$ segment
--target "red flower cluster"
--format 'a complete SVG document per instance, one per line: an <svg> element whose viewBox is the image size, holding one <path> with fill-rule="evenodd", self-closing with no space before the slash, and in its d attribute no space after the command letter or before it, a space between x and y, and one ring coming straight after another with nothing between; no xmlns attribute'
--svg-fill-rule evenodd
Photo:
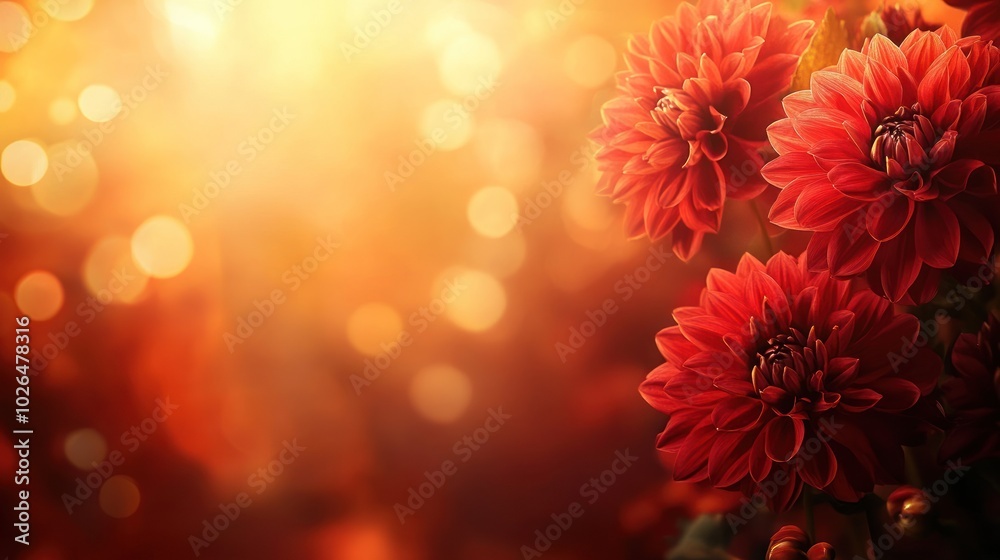
<svg viewBox="0 0 1000 560"><path fill-rule="evenodd" d="M660 450L677 454L674 476L678 480L708 480L715 486L755 494L758 485L781 470L786 481L770 499L771 506L782 511L794 502L805 483L844 501L856 501L876 484L899 482L902 466L901 442L919 441L920 418L910 418L919 400L934 389L941 366L939 357L927 348L917 348L913 359L891 363L889 353L916 339L920 327L915 316L895 313L889 302L826 273L810 273L803 260L780 253L764 264L745 254L735 273L712 269L698 306L675 309L676 326L660 331L656 341L667 362L650 373L640 390L649 404L670 417L656 444Z"/></svg>
<svg viewBox="0 0 1000 560"><path fill-rule="evenodd" d="M903 446L919 445L941 417L937 388L943 369L936 329L924 333L916 316L897 310L893 303L924 304L938 295L945 274L961 280L962 271L990 261L1000 223L997 177L1000 164L1000 50L990 41L1000 35L1000 2L951 1L971 10L964 26L965 39L946 26L930 32L919 8L882 7L872 13L854 2L843 17L830 10L807 50L809 22L788 25L773 14L770 4L747 0L700 0L655 23L647 36L631 39L626 56L628 70L618 75L619 95L603 106L604 125L591 135L598 142L599 192L625 204L627 233L657 239L672 234L674 251L685 261L700 249L704 234L719 232L725 199L753 199L770 183L780 190L768 214L773 225L790 230L780 239L784 247L807 246L798 258L779 252L765 264L745 254L734 273L712 268L697 306L674 309L676 325L662 330L655 340L666 362L650 372L639 389L647 402L669 418L655 445L673 456L673 478L740 492L779 511L790 508L809 484L837 502L858 502L877 485L903 482ZM944 459L1000 456L1000 318L991 318L977 337L963 334L951 354L956 376L943 385L953 423L940 452ZM800 529L786 525L771 540L767 558L832 559L834 550L823 542L813 547ZM891 495L888 511L907 534L929 527L924 496L905 486ZM779 99L791 83L810 87Z"/></svg>
<svg viewBox="0 0 1000 560"><path fill-rule="evenodd" d="M766 127L780 115L780 96L787 92L800 55L805 48L811 22L802 22L789 26L772 14L771 4L752 5L748 0L701 0L697 6L682 2L675 15L656 22L647 36L632 37L626 55L628 70L617 75L620 95L607 103L602 110L605 124L591 135L600 146L596 157L602 176L597 191L625 204L627 235L661 239L672 232L674 253L686 260L699 250L704 234L719 231L725 198L747 199L759 195L767 186L757 172L764 163L759 150L766 146Z"/></svg>
<svg viewBox="0 0 1000 560"><path fill-rule="evenodd" d="M951 410L949 416L952 422L940 451L943 460L960 458L967 463L990 457L1000 457L1000 319L992 314L977 334L961 334L955 344L950 358L955 376L942 383L945 400Z"/></svg>
<svg viewBox="0 0 1000 560"><path fill-rule="evenodd" d="M809 267L827 270L840 279L865 274L872 289L894 301L925 302L935 296L942 271L954 267L957 261L983 262L989 257L994 245L994 226L999 220L995 166L1000 165L1000 154L994 149L1000 135L1000 51L992 45L974 39L960 39L947 27L935 32L915 31L898 47L882 35L875 36L860 52L846 50L835 69L813 73L811 90L794 93L783 101L788 117L769 127L771 143L781 156L763 168L765 179L783 189L771 210L771 221L783 227L815 232L808 246Z"/></svg>

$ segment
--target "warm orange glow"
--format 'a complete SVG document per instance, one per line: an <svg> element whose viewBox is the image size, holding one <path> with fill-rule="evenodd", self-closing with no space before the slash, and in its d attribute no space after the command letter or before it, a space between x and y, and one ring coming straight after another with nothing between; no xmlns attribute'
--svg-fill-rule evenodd
<svg viewBox="0 0 1000 560"><path fill-rule="evenodd" d="M99 499L100 506L104 513L114 518L125 518L134 514L139 507L141 499L139 488L134 479L121 475L115 475L108 479L101 488Z"/></svg>
<svg viewBox="0 0 1000 560"><path fill-rule="evenodd" d="M57 277L46 271L34 271L23 276L18 282L14 291L15 298L18 308L25 314L36 320L46 320L51 318L61 309L64 299L64 293L62 285Z"/></svg>
<svg viewBox="0 0 1000 560"><path fill-rule="evenodd" d="M11 183L18 186L28 186L36 183L42 179L48 169L49 163L44 148L34 141L26 140L18 140L6 146L0 156L0 170L5 178Z"/></svg>
<svg viewBox="0 0 1000 560"><path fill-rule="evenodd" d="M143 272L157 278L169 278L175 276L185 269L192 258L193 248L191 237L184 225L174 218L157 216L147 220L136 229L132 237L132 256Z"/></svg>
<svg viewBox="0 0 1000 560"><path fill-rule="evenodd" d="M680 1L536 0L0 0L0 346L4 364L5 434L0 437L0 494L15 499L16 439L31 436L31 547L22 551L26 559L472 560L518 559L574 501L586 510L542 553L542 560L599 559L658 560L696 515L732 506L725 493L669 483L672 465L653 449L664 424L636 389L662 361L655 335L674 323L670 310L695 304L709 268L732 270L743 252L765 253L751 206L726 194L724 235L710 235L689 263L673 256L670 240L629 239L619 192L596 197L601 171L592 134L604 120L601 107L621 93L629 38L675 10ZM592 502L579 490L627 449L641 458ZM876 8L880 0L782 0L775 3L789 19L839 3ZM638 147L632 130L613 139L636 169L673 154ZM734 537L733 558L761 557L756 527ZM23 374L30 382L30 422L16 420L14 385ZM927 1L929 20L961 25L961 10ZM664 99L606 109L644 117L670 105ZM735 122L714 106L681 125ZM763 133L736 147L775 158ZM742 101L744 83L726 83L723 110ZM959 336L958 312L950 309L940 337ZM627 78L653 95L665 92L655 78ZM15 342L15 318L28 316L27 342ZM18 373L14 346L25 347L30 373ZM758 201L763 216L779 189L766 187ZM646 197L642 217L673 200ZM719 71L735 71L740 56L757 56L753 43ZM821 535L830 504L818 502L817 531ZM979 479L954 495L971 495L989 485ZM690 206L683 217L707 221L702 208ZM697 138L714 145L716 131Z"/></svg>

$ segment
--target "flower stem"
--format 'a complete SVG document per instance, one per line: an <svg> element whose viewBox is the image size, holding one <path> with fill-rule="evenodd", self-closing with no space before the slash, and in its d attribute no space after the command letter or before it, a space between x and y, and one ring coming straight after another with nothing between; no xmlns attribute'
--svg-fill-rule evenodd
<svg viewBox="0 0 1000 560"><path fill-rule="evenodd" d="M803 503L805 511L806 521L806 530L811 542L816 543L813 491L809 486L805 486L803 492Z"/></svg>
<svg viewBox="0 0 1000 560"><path fill-rule="evenodd" d="M775 252L770 236L767 229L767 222L757 205L756 201L751 200L750 203L751 207L760 227L765 247L768 252L769 256L773 256Z"/></svg>
<svg viewBox="0 0 1000 560"><path fill-rule="evenodd" d="M880 500L871 495L867 495L862 499L866 502L865 513L871 546L874 547L882 533L882 528L880 525L880 513L884 507Z"/></svg>
<svg viewBox="0 0 1000 560"><path fill-rule="evenodd" d="M912 485L919 488L923 486L917 459L913 448L909 447L903 446L905 472L908 482Z"/></svg>

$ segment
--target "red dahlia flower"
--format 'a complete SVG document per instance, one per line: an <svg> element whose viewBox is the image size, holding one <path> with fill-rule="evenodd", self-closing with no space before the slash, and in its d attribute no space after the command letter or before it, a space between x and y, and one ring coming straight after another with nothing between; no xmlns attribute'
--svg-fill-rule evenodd
<svg viewBox="0 0 1000 560"><path fill-rule="evenodd" d="M991 314L987 322L983 324L978 334L961 334L952 349L951 360L955 376L942 383L945 401L951 411L950 415L952 422L940 451L943 460L960 458L967 463L990 457L1000 457L1000 319Z"/></svg>
<svg viewBox="0 0 1000 560"><path fill-rule="evenodd" d="M725 198L749 199L757 195L767 186L758 174L763 161L758 150L766 145L766 126L780 116L780 96L786 92L812 24L805 21L789 26L773 15L770 3L752 6L748 0L701 0L697 6L682 2L675 15L656 22L647 36L632 37L625 56L628 70L617 74L620 95L606 103L601 111L605 124L590 135L601 146L595 157L602 174L597 191L625 204L627 235L660 239L673 232L673 251L685 261L699 250L705 232L718 232Z"/></svg>
<svg viewBox="0 0 1000 560"><path fill-rule="evenodd" d="M999 222L995 167L1000 165L1000 75L1000 51L990 44L974 39L958 39L953 30L943 27L935 32L913 31L899 47L878 34L859 51L845 50L836 68L812 74L811 89L794 93L783 99L787 118L774 123L767 132L780 156L763 168L764 178L783 189L770 211L771 221L784 227L815 232L807 248L810 269L827 270L840 279L865 274L872 289L894 301L926 302L936 294L942 270L951 269L957 261L984 262L994 246L994 228Z"/></svg>
<svg viewBox="0 0 1000 560"><path fill-rule="evenodd" d="M962 29L963 36L979 36L986 40L995 40L1000 39L1000 3L995 0L945 0L945 2L953 6L968 10L963 22Z"/></svg>
<svg viewBox="0 0 1000 560"><path fill-rule="evenodd" d="M912 31L917 29L929 31L938 27L927 22L923 17L922 8L918 5L911 5L903 6L899 4L883 5L880 16L886 27L886 36L896 44L901 44Z"/></svg>
<svg viewBox="0 0 1000 560"><path fill-rule="evenodd" d="M857 501L876 484L899 483L903 461L901 446L921 441L923 406L915 406L934 389L942 362L933 351L912 346L921 326L913 315L895 313L892 304L869 291L857 289L848 281L832 279L827 272L809 273L803 261L779 252L765 265L745 254L735 273L712 268L698 306L675 309L673 315L678 324L657 334L657 344L667 361L649 374L639 390L650 405L669 416L666 428L658 437L657 449L675 454L674 479L711 482L716 487L742 490L746 495L761 496L776 510L788 509L807 483L842 501ZM909 361L898 358L905 345Z"/></svg>

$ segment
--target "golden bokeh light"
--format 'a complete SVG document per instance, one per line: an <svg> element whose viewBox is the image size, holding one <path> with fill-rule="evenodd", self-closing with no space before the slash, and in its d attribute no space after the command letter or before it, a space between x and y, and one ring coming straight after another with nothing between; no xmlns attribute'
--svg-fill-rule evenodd
<svg viewBox="0 0 1000 560"><path fill-rule="evenodd" d="M466 256L467 264L482 270L498 278L506 278L518 271L524 263L527 252L527 244L523 235L515 234L510 234L498 239L481 238L470 244Z"/></svg>
<svg viewBox="0 0 1000 560"><path fill-rule="evenodd" d="M442 51L439 58L439 70L442 83L449 92L458 95L469 95L481 91L484 83L498 80L502 67L502 57L496 44L490 37L474 32L460 34L449 42Z"/></svg>
<svg viewBox="0 0 1000 560"><path fill-rule="evenodd" d="M451 43L460 38L475 33L471 26L464 20L451 14L432 20L426 27L424 36L429 45L437 51L441 51Z"/></svg>
<svg viewBox="0 0 1000 560"><path fill-rule="evenodd" d="M409 393L411 404L418 413L426 419L435 423L446 424L459 419L468 407L473 395L472 383L467 375L453 366L443 364L429 366L419 371L411 381Z"/></svg>
<svg viewBox="0 0 1000 560"><path fill-rule="evenodd" d="M50 171L39 181L30 187L33 197L40 208L58 216L69 216L80 212L91 200L96 190L98 182L98 168L89 151L79 151L70 143L62 143L51 146L48 151L48 158L50 162Z"/></svg>
<svg viewBox="0 0 1000 560"><path fill-rule="evenodd" d="M50 319L58 313L64 302L64 289L58 278L49 272L40 270L31 272L25 275L17 282L14 293L17 306L21 311L32 319L41 321Z"/></svg>
<svg viewBox="0 0 1000 560"><path fill-rule="evenodd" d="M403 326L401 316L393 307L384 303L374 302L363 305L355 310L348 318L346 332L349 342L359 352L367 355L374 356L383 350L381 345L393 343L400 334Z"/></svg>
<svg viewBox="0 0 1000 560"><path fill-rule="evenodd" d="M220 20L220 13L215 12L215 4L196 0L152 0L147 4L152 12L165 18L171 25L170 32L175 46L178 50L195 52L208 50L215 45L219 33L218 24Z"/></svg>
<svg viewBox="0 0 1000 560"><path fill-rule="evenodd" d="M82 115L93 122L106 122L111 120L120 112L122 105L121 98L117 91L109 86L101 84L93 84L83 89L79 95L78 104Z"/></svg>
<svg viewBox="0 0 1000 560"><path fill-rule="evenodd" d="M614 47L606 40L596 35L588 35L580 38L570 45L566 52L564 63L564 69L566 73L573 81L582 86L590 88L594 88L602 85L612 77L617 63L618 57Z"/></svg>
<svg viewBox="0 0 1000 560"><path fill-rule="evenodd" d="M30 38L25 35L26 30L30 31L33 27L27 11L19 4L3 0L0 4L0 52L12 53L22 48Z"/></svg>
<svg viewBox="0 0 1000 560"><path fill-rule="evenodd" d="M103 512L112 517L122 519L130 516L136 512L140 504L141 496L138 486L132 478L124 475L114 475L107 479L101 488L99 496L99 504Z"/></svg>
<svg viewBox="0 0 1000 560"><path fill-rule="evenodd" d="M71 98L61 97L52 101L49 107L49 117L55 124L62 125L70 124L77 117L77 106Z"/></svg>
<svg viewBox="0 0 1000 560"><path fill-rule="evenodd" d="M420 123L420 134L422 138L429 139L435 144L436 149L447 151L457 150L469 142L475 130L475 124L472 112L466 110L464 106L458 102L448 99L444 99L431 104L423 111Z"/></svg>
<svg viewBox="0 0 1000 560"><path fill-rule="evenodd" d="M13 106L16 100L16 92L12 84L5 80L0 80L0 112L6 112Z"/></svg>
<svg viewBox="0 0 1000 560"><path fill-rule="evenodd" d="M479 190L472 197L467 206L467 217L473 229L479 234L489 238L501 238L514 228L518 211L518 203L512 192L502 187L490 186Z"/></svg>
<svg viewBox="0 0 1000 560"><path fill-rule="evenodd" d="M456 284L464 286L463 290L446 308L446 314L453 323L461 329L473 332L481 332L490 329L502 318L507 306L506 292L502 284L490 274L477 270L455 268L445 272L439 281L442 285L448 280L454 280Z"/></svg>
<svg viewBox="0 0 1000 560"><path fill-rule="evenodd" d="M131 241L132 257L141 270L154 278L169 278L180 274L189 264L193 255L193 241L186 227L176 219L168 216L154 216L141 224L134 232Z"/></svg>
<svg viewBox="0 0 1000 560"><path fill-rule="evenodd" d="M133 259L130 242L126 237L108 236L93 245L84 261L82 276L87 289L104 305L111 303L132 303L140 299L149 280L148 276L140 270Z"/></svg>
<svg viewBox="0 0 1000 560"><path fill-rule="evenodd" d="M89 470L93 468L93 464L103 461L107 453L107 445L104 438L98 431L88 428L82 428L68 434L64 442L64 451L68 461L80 470Z"/></svg>
<svg viewBox="0 0 1000 560"><path fill-rule="evenodd" d="M475 148L480 161L489 172L496 182L509 186L515 190L519 190L530 184L538 177L545 154L545 146L536 129L525 122L513 119L490 119L479 126L476 133Z"/></svg>
<svg viewBox="0 0 1000 560"><path fill-rule="evenodd" d="M93 9L94 0L58 0L54 2L41 2L40 5L52 18L62 21L70 22L79 20L86 16Z"/></svg>
<svg viewBox="0 0 1000 560"><path fill-rule="evenodd" d="M48 157L44 148L36 142L29 140L18 140L8 145L0 155L0 170L5 178L11 183L18 186L29 186L38 182L45 174L49 165Z"/></svg>
<svg viewBox="0 0 1000 560"><path fill-rule="evenodd" d="M616 216L613 208L606 204L601 204L601 200L596 198L584 189L568 187L563 196L562 210L566 218L583 228L599 232L604 231L613 226Z"/></svg>
<svg viewBox="0 0 1000 560"><path fill-rule="evenodd" d="M671 13L713 36L717 29L677 1L625 3L601 0L0 0L0 198L0 245L7 279L0 294L6 346L29 345L9 396L31 419L6 418L5 426L34 432L5 436L0 462L17 471L17 437L31 437L31 545L26 560L204 558L327 560L416 560L513 558L665 558L691 521L739 509L740 494L697 484L675 496L654 449L665 421L636 392L657 363L655 332L674 323L670 310L695 303L711 266L733 271L745 252L764 260L769 248L750 202L766 217L773 198L726 202L724 232L709 235L688 265L671 253L671 242L684 236L684 224L662 239L628 239L627 225L643 219L618 201L658 185L657 164L627 154L649 146L615 111L631 102L617 81L637 82L654 104L663 95L659 62L678 70L672 47L698 54L692 37L659 37ZM804 22L757 56L758 70L795 69L793 50L808 48ZM766 121L734 110L724 124L731 144L767 151ZM820 0L775 2L775 33L801 18L818 20L827 9ZM717 552L748 559L768 543L768 516ZM864 549L864 523L842 535L826 530L837 513L816 500L821 540ZM845 19L849 42L861 41L880 0L842 0L833 9L866 4L862 17ZM772 227L774 251L802 255L811 234ZM781 112L782 83L765 76L753 83L752 99ZM977 328L982 313L962 313L938 337L947 342ZM653 33L646 66L625 74L629 45L642 52ZM939 435L915 456L932 474ZM661 160L689 157L688 146L665 143ZM11 477L2 485L6 496L30 487ZM976 300L996 308L1000 294L981 290ZM781 517L803 520L801 499ZM611 127L619 140L594 141ZM622 166L650 173L635 181ZM679 73L697 75L684 59Z"/></svg>

